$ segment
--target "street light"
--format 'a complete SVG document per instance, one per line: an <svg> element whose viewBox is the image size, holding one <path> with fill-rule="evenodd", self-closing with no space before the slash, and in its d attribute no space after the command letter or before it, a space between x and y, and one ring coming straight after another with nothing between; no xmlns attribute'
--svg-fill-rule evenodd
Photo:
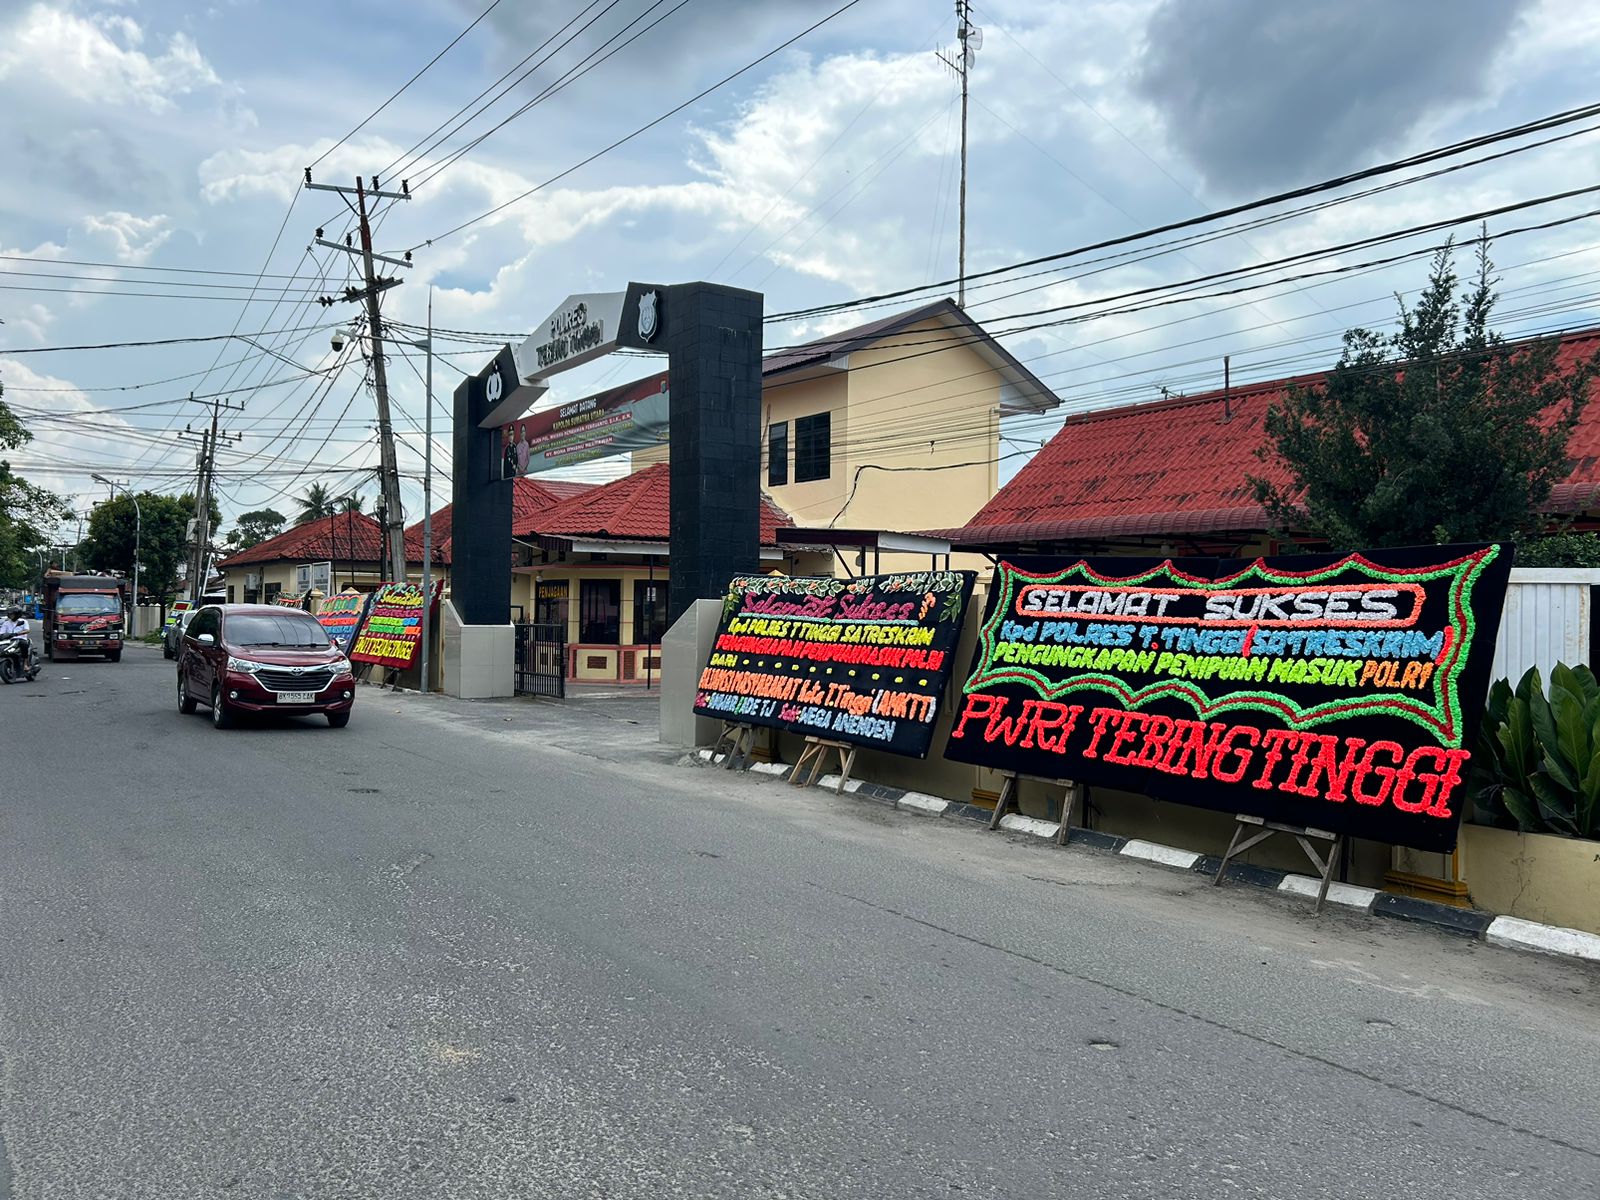
<svg viewBox="0 0 1600 1200"><path fill-rule="evenodd" d="M432 427L433 401L432 381L433 377L432 303L433 288L430 284L428 306L428 333L426 338L410 341L410 345L426 351L426 393L424 445L425 465L423 487L424 496L422 594L420 689L425 695L430 691L429 672L430 668L431 562L432 547L431 526Z"/></svg>
<svg viewBox="0 0 1600 1200"><path fill-rule="evenodd" d="M142 534L142 512L136 495L125 485L120 485L98 474L92 474L90 478L113 489L113 494L119 486L128 494L134 505L136 513L136 542L134 560L132 608L129 614L128 635L130 639L137 637L138 612L140 603L139 588L140 563Z"/></svg>

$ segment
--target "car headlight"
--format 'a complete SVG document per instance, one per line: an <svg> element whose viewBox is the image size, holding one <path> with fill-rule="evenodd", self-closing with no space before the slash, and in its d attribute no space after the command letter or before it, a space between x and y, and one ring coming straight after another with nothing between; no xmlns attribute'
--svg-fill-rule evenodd
<svg viewBox="0 0 1600 1200"><path fill-rule="evenodd" d="M227 660L227 670L241 673L254 674L269 667L269 664L265 664L229 656Z"/></svg>

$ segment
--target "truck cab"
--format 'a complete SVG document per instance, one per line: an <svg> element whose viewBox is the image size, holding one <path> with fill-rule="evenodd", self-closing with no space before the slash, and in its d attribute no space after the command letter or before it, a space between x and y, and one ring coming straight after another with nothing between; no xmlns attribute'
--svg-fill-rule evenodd
<svg viewBox="0 0 1600 1200"><path fill-rule="evenodd" d="M127 582L114 576L53 574L46 575L42 611L42 633L45 656L53 660L76 658L86 654L102 656L113 662L120 661L124 643L128 593Z"/></svg>

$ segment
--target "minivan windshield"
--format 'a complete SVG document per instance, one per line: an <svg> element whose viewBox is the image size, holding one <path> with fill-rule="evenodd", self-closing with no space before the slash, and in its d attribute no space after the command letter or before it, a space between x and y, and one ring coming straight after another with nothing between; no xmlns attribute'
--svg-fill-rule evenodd
<svg viewBox="0 0 1600 1200"><path fill-rule="evenodd" d="M282 615L249 613L226 616L226 641L235 646L274 646L294 648L324 648L330 645L328 634L320 624L308 616L289 613Z"/></svg>

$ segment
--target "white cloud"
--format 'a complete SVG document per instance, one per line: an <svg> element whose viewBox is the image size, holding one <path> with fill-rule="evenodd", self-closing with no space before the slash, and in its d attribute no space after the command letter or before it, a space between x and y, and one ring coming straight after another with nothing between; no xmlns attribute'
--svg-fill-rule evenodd
<svg viewBox="0 0 1600 1200"><path fill-rule="evenodd" d="M191 38L180 32L171 36L163 53L151 54L141 48L146 40L142 28L131 17L107 15L91 18L38 3L29 8L0 38L0 82L27 82L34 87L61 91L79 101L96 105L134 105L159 114L174 108L175 99L200 90L220 87L222 83Z"/></svg>
<svg viewBox="0 0 1600 1200"><path fill-rule="evenodd" d="M119 261L134 265L145 263L154 251L169 239L172 233L167 216L163 214L141 217L126 212L115 211L83 218L79 226L87 237L107 247Z"/></svg>
<svg viewBox="0 0 1600 1200"><path fill-rule="evenodd" d="M7 455L21 476L66 498L95 488L89 477L92 472L114 473L114 463L126 446L137 445L138 432L117 414L107 413L69 380L37 371L24 360L0 357L0 378L6 386L7 400L32 435L32 440Z"/></svg>

